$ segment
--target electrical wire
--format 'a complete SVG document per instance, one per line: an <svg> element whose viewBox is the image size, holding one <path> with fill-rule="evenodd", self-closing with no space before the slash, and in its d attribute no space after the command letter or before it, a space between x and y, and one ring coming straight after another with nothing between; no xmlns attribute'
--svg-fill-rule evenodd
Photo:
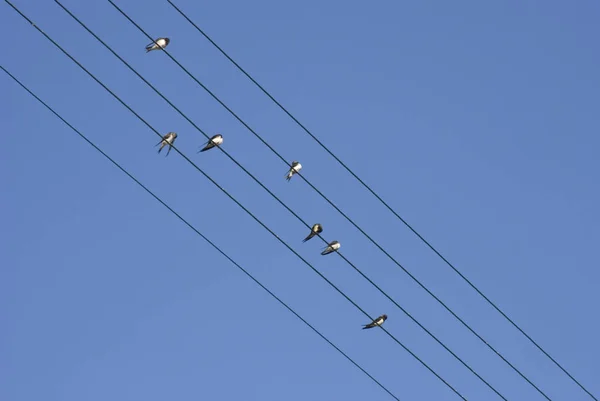
<svg viewBox="0 0 600 401"><path fill-rule="evenodd" d="M414 281L450 313L455 318L474 335L506 363L540 394L548 400L552 400L546 394L497 350L490 344L459 316L448 306L413 275L350 218L300 173L298 175L314 190L356 228L393 262L399 267ZM255 136L287 165L287 161L254 130L212 92L167 51L162 49L168 56L175 63L200 86L208 93ZM150 40L155 40L142 28L126 13L115 4L112 0L108 0L121 14ZM505 398L500 394L494 390L500 397Z"/></svg>
<svg viewBox="0 0 600 401"><path fill-rule="evenodd" d="M218 188L251 217L289 250L308 266L340 294L367 317L371 320L374 319L349 297L321 273L288 244L244 206L234 197L223 188L213 179L194 163L175 146L170 147L181 156L214 185ZM9 1L5 0L15 11L35 28L39 32L93 79L142 122L159 137L162 138L161 134L111 90L92 74L40 28L34 23ZM406 346L382 326L378 327L433 374L458 396L462 399L466 401L465 397L453 387L427 364Z"/></svg>
<svg viewBox="0 0 600 401"><path fill-rule="evenodd" d="M339 256L389 300L431 337L472 373L504 400L506 398L501 394L458 356L417 320L405 309L401 306L351 262L340 252L337 252ZM167 98L151 84L107 44L90 29L66 7L57 0L54 0L67 14L77 22L136 75L183 117L197 130L207 138L210 137L201 129ZM222 152L264 189L278 202L300 221L306 227L310 229L312 227L299 216L266 187L222 148L218 147ZM323 237L319 236L323 242L328 243Z"/></svg>
<svg viewBox="0 0 600 401"><path fill-rule="evenodd" d="M456 273L489 304L519 331L523 335L540 351L548 358L575 383L592 398L597 401L599 400L589 391L574 377L555 359L545 350L490 299L465 276L445 257L428 241L418 232L386 202L367 184L309 130L290 112L278 101L226 52L207 34L170 0L165 0L180 14L203 36L240 71L252 82L272 101L306 133L315 141L347 171L382 204L414 234Z"/></svg>
<svg viewBox="0 0 600 401"><path fill-rule="evenodd" d="M91 146L100 153L116 167L125 174L139 186L187 226L203 239L241 271L276 300L283 306L336 350L368 377L392 397L398 401L401 400L396 396L343 351L288 305L233 259L219 247L210 240L153 192L149 189L124 168L67 121L52 108L29 89L0 64L0 68L14 80L18 84L50 111L66 125L76 133Z"/></svg>

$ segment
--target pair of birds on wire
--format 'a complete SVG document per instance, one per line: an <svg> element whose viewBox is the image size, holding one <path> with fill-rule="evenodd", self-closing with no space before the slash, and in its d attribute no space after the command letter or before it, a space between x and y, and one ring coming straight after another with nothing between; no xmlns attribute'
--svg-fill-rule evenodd
<svg viewBox="0 0 600 401"><path fill-rule="evenodd" d="M168 132L159 142L156 146L160 146L158 153L160 153L165 146L169 146L167 151L166 156L169 154L174 142L177 137L177 133L173 132ZM224 140L222 134L213 135L202 149L198 151L198 153L206 151L222 144Z"/></svg>
<svg viewBox="0 0 600 401"><path fill-rule="evenodd" d="M341 247L340 241L331 241L324 249L321 255L326 255L336 251ZM318 235L323 231L323 226L318 223L312 226L311 231L307 237L302 241L305 242Z"/></svg>
<svg viewBox="0 0 600 401"><path fill-rule="evenodd" d="M168 132L156 146L160 146L158 153L160 153L165 146L168 146L166 156L168 156L178 134L174 132ZM158 38L152 43L146 46L146 52L157 50L163 50L170 42L170 38ZM212 136L203 148L197 152L200 153L221 145L223 142L223 137L220 133ZM302 165L297 161L292 161L289 172L284 176L289 183L294 174L297 174L302 169ZM324 249L320 255L327 255L338 250L341 246L340 241L331 241ZM387 315L383 314L368 324L364 325L363 329L368 329L380 326L386 321ZM302 241L305 242L318 235L323 231L322 225L318 223L312 226L310 234Z"/></svg>

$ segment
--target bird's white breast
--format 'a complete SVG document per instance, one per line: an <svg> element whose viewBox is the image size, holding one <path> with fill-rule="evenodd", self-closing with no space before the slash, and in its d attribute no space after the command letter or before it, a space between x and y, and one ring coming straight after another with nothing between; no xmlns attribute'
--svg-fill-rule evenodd
<svg viewBox="0 0 600 401"><path fill-rule="evenodd" d="M339 249L341 246L341 244L340 243L336 243L332 245L331 248L335 250Z"/></svg>
<svg viewBox="0 0 600 401"><path fill-rule="evenodd" d="M166 41L165 39L161 39L157 41L157 44L161 47L167 46L166 45Z"/></svg>
<svg viewBox="0 0 600 401"><path fill-rule="evenodd" d="M213 139L213 143L217 145L221 145L219 144L223 143L223 137L215 137L217 138Z"/></svg>

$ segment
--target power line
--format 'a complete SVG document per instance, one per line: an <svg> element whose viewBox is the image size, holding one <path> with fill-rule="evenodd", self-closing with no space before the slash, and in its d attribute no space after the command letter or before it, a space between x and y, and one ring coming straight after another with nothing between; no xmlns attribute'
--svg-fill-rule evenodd
<svg viewBox="0 0 600 401"><path fill-rule="evenodd" d="M497 355L543 396L548 400L552 400L547 395L499 352L461 318L449 307L414 276L360 227L310 182L303 176L299 174L304 181L368 239L381 251L410 277L414 281L448 311L455 318L490 349ZM192 74L167 51L163 48L163 52L200 86L208 93L235 118L287 165L286 159L282 156L272 147L254 130L244 121L209 89ZM153 41L153 38L142 28L126 13L117 6L112 0L108 0L122 15L148 38ZM500 394L494 390L500 397L505 398Z"/></svg>
<svg viewBox="0 0 600 401"><path fill-rule="evenodd" d="M68 122L52 108L36 95L1 65L0 64L0 68L25 90L55 115L59 119L108 160L168 210L209 244L253 281L282 305L336 350L387 393L396 400L400 401L398 397L396 396L369 373L343 351L339 348L299 314L265 286L249 272L236 262L227 254L172 208L131 174L124 168Z"/></svg>
<svg viewBox="0 0 600 401"><path fill-rule="evenodd" d="M501 394L475 371L434 335L384 291L343 255L339 251L338 253L343 259L347 263L397 307L447 351L473 374L503 399L507 399ZM107 44L90 29L69 10L57 0L55 1L63 10L116 57L157 94L164 100L193 126L197 130L207 138L210 137L201 129L167 98L150 83ZM302 223L308 228L312 227L307 223L283 202L247 170L223 149L219 147L222 152L264 189L276 200ZM327 243L325 239L319 236L321 240Z"/></svg>
<svg viewBox="0 0 600 401"><path fill-rule="evenodd" d="M194 163L176 147L171 147L206 178L218 188L251 217L289 250L301 260L340 294L367 317L372 320L374 319L349 297L322 274L307 261L288 244L244 206ZM60 50L116 99L159 137L162 138L161 134L111 90L92 74L42 30L9 1L5 0L18 14L26 20L40 33ZM457 395L462 399L467 401L465 397L460 393L445 380L426 363L394 336L381 326L378 327L433 374Z"/></svg>
<svg viewBox="0 0 600 401"><path fill-rule="evenodd" d="M165 0L180 14L223 55L248 78L272 101L304 131L315 141L347 171L414 234L441 259L488 303L508 321L536 347L569 377L573 381L594 400L599 401L594 396L557 361L546 351L530 336L481 291L429 242L420 234L369 186L326 146L291 113L278 101L227 53L207 34L199 27L182 11L170 0Z"/></svg>

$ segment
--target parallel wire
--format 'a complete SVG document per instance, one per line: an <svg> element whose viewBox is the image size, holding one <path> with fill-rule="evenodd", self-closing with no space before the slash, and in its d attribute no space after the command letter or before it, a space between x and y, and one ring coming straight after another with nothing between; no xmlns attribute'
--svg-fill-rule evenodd
<svg viewBox="0 0 600 401"><path fill-rule="evenodd" d="M273 231L215 181L176 147L172 145L172 149L181 156L206 178L226 195L259 224L324 280L341 295L360 311L369 319L374 319L349 297L321 273L288 244L284 241ZM5 0L18 14L26 20L39 32L93 79L133 114L160 138L162 138L161 134L111 90L99 80L67 52L9 1ZM383 327L384 326L378 326L383 331L414 358L418 361L450 389L463 400L467 401L467 399L405 345Z"/></svg>
<svg viewBox="0 0 600 401"><path fill-rule="evenodd" d="M209 244L253 281L270 295L336 350L368 377L392 397L398 401L401 400L396 396L343 351L288 305L239 264L235 261L219 247L210 240L153 192L144 185L124 168L67 121L52 108L29 89L0 64L0 68L7 74L32 96L49 110L64 123L126 175L192 230Z"/></svg>
<svg viewBox="0 0 600 401"><path fill-rule="evenodd" d="M456 354L442 342L383 290L342 254L338 252L344 261L348 264L413 321L447 351L472 373L503 399L507 399L501 394L466 363ZM69 10L57 0L54 1L88 32L154 91L195 128L206 137L210 137L201 129L167 98L151 84L129 64L107 44L90 29ZM265 190L279 203L303 224L308 228L312 227L298 215L265 186L221 147L218 147L222 152ZM322 241L328 243L323 237L319 236Z"/></svg>
<svg viewBox="0 0 600 401"><path fill-rule="evenodd" d="M367 184L326 146L291 113L278 101L227 53L207 34L199 27L182 11L170 0L165 0L191 24L202 35L241 72L248 78L272 101L331 156L396 217L414 234L441 259L473 289L488 303L509 322L523 335L540 351L547 357L575 383L592 398L597 401L599 400L589 391L556 360L546 351L530 336L506 314L465 276L445 257L428 241L390 206Z"/></svg>
<svg viewBox="0 0 600 401"><path fill-rule="evenodd" d="M432 292L413 275L349 217L330 200L300 173L298 175L315 191L366 237L372 243L391 260L399 267L414 281L450 313L455 318L474 335L506 363L540 394L545 398L550 401L552 400L537 386L480 335L439 298ZM235 118L287 165L289 163L255 131L209 89L192 74L167 51L164 48L162 51L188 75ZM115 4L112 0L108 0L124 17L146 36L150 41L155 40L126 13ZM494 389L494 390L500 397L504 397ZM484 381L488 386L493 389L488 383Z"/></svg>

